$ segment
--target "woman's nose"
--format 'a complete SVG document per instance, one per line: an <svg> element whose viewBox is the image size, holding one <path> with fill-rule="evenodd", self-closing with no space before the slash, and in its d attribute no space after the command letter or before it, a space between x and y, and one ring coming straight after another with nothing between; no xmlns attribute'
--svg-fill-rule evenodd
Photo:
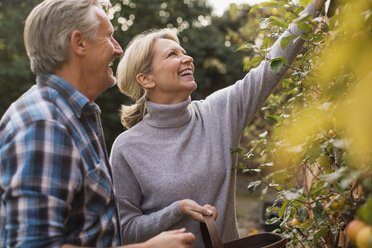
<svg viewBox="0 0 372 248"><path fill-rule="evenodd" d="M191 56L187 55L183 55L182 62L185 63L192 63L193 62L193 58Z"/></svg>

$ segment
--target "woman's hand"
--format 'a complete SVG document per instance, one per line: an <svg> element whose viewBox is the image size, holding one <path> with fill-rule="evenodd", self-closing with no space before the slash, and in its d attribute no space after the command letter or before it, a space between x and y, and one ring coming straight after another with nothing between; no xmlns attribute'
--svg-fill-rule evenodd
<svg viewBox="0 0 372 248"><path fill-rule="evenodd" d="M180 229L168 231L163 232L153 238L150 239L144 243L143 242L143 247L146 248L175 248L173 247L182 248L193 248L192 244L195 240L195 236L191 233L190 232L186 233L186 228L181 228L183 229ZM126 247L125 245L123 248Z"/></svg>
<svg viewBox="0 0 372 248"><path fill-rule="evenodd" d="M204 222L203 215L212 215L214 219L216 219L218 214L216 209L215 207L208 204L201 206L194 201L189 199L183 199L185 200L180 200L178 204L179 206L180 211L185 215L189 216L196 220L200 222Z"/></svg>
<svg viewBox="0 0 372 248"><path fill-rule="evenodd" d="M322 9L324 5L327 0L313 0L313 4L316 10L318 11L322 10Z"/></svg>

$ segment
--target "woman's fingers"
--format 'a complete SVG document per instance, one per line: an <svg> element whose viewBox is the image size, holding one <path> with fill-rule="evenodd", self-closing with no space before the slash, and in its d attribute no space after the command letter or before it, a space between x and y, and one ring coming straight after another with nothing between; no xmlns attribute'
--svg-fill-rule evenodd
<svg viewBox="0 0 372 248"><path fill-rule="evenodd" d="M186 232L186 228L180 228L182 229L177 229L163 232L168 235L170 235L183 234L179 237L181 237L183 243L191 244L195 241L195 237L192 233L188 232Z"/></svg>
<svg viewBox="0 0 372 248"><path fill-rule="evenodd" d="M203 215L212 215L214 219L218 216L217 211L215 207L208 204L201 206L194 201L189 199L185 199L180 201L179 202L179 207L181 211L184 215L187 215L198 221L203 222L204 222Z"/></svg>
<svg viewBox="0 0 372 248"><path fill-rule="evenodd" d="M212 212L213 219L216 219L218 215L218 213L215 207L209 204L205 204L204 207L205 208L206 208L211 212Z"/></svg>
<svg viewBox="0 0 372 248"><path fill-rule="evenodd" d="M180 229L168 231L163 232L149 240L145 242L145 247L153 247L172 248L176 247L181 248L193 248L192 244L195 240L195 236L191 233L189 232L185 232L186 230L187 229L184 228Z"/></svg>
<svg viewBox="0 0 372 248"><path fill-rule="evenodd" d="M204 222L203 215L202 213L196 211L192 211L191 213L190 211L190 216L194 219L200 222Z"/></svg>
<svg viewBox="0 0 372 248"><path fill-rule="evenodd" d="M186 229L187 228L179 228L181 229L177 229L166 231L164 232L171 234L185 233Z"/></svg>

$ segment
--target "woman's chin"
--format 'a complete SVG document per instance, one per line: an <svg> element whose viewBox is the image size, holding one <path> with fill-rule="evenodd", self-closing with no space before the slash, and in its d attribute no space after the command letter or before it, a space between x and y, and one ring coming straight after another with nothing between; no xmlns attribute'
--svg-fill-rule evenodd
<svg viewBox="0 0 372 248"><path fill-rule="evenodd" d="M193 82L187 82L185 85L190 92L191 95L191 91L192 92L197 89L197 85L195 81L191 81Z"/></svg>

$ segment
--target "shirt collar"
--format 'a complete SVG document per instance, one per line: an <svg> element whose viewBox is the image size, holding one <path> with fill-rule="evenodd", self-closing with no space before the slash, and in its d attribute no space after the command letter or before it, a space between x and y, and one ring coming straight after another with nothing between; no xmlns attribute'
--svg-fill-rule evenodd
<svg viewBox="0 0 372 248"><path fill-rule="evenodd" d="M67 101L78 118L80 118L83 112L83 111L88 112L94 112L98 111L100 114L100 110L97 104L89 102L89 99L82 94L77 90L69 83L63 79L53 74L39 74L36 79L38 85L43 86L47 86L52 88L55 90Z"/></svg>
<svg viewBox="0 0 372 248"><path fill-rule="evenodd" d="M147 101L146 105L148 113L143 118L145 122L152 126L159 127L178 127L183 125L190 121L191 117L191 112L188 107L191 102L190 96L186 101L180 103L174 104L160 104L149 101Z"/></svg>

